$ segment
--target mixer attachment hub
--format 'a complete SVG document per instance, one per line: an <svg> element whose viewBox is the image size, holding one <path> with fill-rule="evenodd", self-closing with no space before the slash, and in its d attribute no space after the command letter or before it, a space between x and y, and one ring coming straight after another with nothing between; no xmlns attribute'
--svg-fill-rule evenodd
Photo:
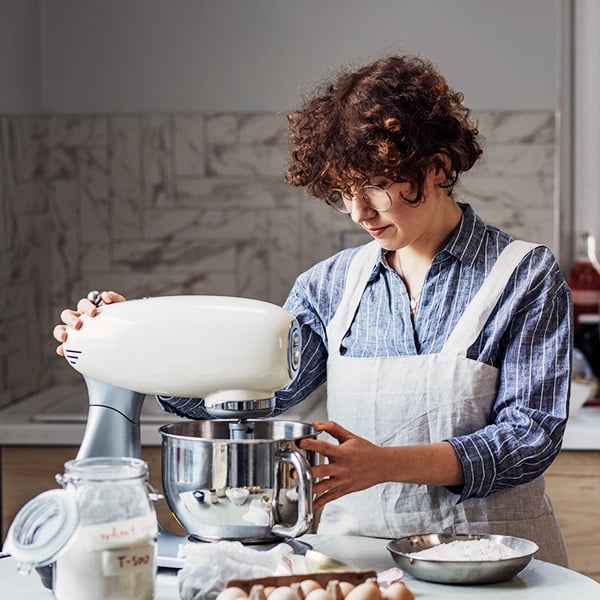
<svg viewBox="0 0 600 600"><path fill-rule="evenodd" d="M254 439L254 423L249 422L244 419L239 420L229 424L230 434L230 439Z"/></svg>
<svg viewBox="0 0 600 600"><path fill-rule="evenodd" d="M233 418L242 420L252 418L262 418L271 416L275 408L275 397L270 398L235 400L226 400L214 403L209 406L205 405L205 408L210 415L215 418Z"/></svg>

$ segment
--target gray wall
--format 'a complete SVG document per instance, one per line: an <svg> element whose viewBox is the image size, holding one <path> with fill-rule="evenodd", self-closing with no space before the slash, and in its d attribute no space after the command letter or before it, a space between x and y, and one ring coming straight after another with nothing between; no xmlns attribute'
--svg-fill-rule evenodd
<svg viewBox="0 0 600 600"><path fill-rule="evenodd" d="M55 353L50 331L61 310L93 288L120 290L130 297L184 293L240 295L281 303L299 272L345 245L359 243L365 236L350 220L283 183L286 143L285 111L297 103L300 94L341 62L399 49L423 53L437 62L474 109L486 141L486 156L457 189L458 197L472 203L483 218L523 238L545 243L556 251L556 113L558 104L554 69L556 2L549 0L393 0L295 0L216 0L212 2L173 0L0 0L0 222L0 407L62 381L82 381Z"/></svg>
<svg viewBox="0 0 600 600"><path fill-rule="evenodd" d="M39 108L54 113L225 111L262 111L287 110L297 103L299 95L340 64L394 50L421 53L438 63L452 85L463 92L471 108L491 110L557 109L556 48L557 0L109 0L0 0L0 37L6 51L0 53L0 112L28 112Z"/></svg>

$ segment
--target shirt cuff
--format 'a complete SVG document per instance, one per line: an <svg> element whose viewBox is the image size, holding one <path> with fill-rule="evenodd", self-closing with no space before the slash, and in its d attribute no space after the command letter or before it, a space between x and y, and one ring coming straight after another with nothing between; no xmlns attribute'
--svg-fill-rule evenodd
<svg viewBox="0 0 600 600"><path fill-rule="evenodd" d="M212 418L205 409L203 400L198 398L182 398L158 395L155 397L165 412L175 414L183 418L192 419L208 419Z"/></svg>
<svg viewBox="0 0 600 600"><path fill-rule="evenodd" d="M452 445L463 467L464 481L462 488L458 486L448 487L449 491L460 495L456 502L459 503L473 497L484 497L490 494L493 488L495 467L494 466L493 459L486 450L476 443L473 435L462 436L445 440Z"/></svg>

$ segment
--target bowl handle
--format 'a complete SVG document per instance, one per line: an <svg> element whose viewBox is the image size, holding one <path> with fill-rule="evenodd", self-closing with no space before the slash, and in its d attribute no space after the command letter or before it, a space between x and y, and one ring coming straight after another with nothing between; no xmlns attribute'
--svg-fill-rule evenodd
<svg viewBox="0 0 600 600"><path fill-rule="evenodd" d="M313 518L313 479L311 467L305 457L292 443L285 447L279 448L275 456L275 468L274 487L272 499L272 511L276 521L279 517L278 502L281 488L279 474L282 464L292 464L298 476L298 516L295 524L291 526L274 523L270 530L273 534L282 537L297 537L305 533L310 528Z"/></svg>

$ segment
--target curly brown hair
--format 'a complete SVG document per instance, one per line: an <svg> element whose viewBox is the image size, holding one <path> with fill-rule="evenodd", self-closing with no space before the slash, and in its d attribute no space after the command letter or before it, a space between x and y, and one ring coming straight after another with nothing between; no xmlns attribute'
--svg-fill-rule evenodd
<svg viewBox="0 0 600 600"><path fill-rule="evenodd" d="M407 202L417 204L421 201L426 173L430 167L442 168L447 176L444 185L450 195L460 173L470 169L482 153L477 125L469 120L470 111L462 104L464 95L451 89L436 67L430 62L419 57L407 55L386 57L353 71L344 72L322 87L297 110L288 115L290 134L290 158L285 181L295 186L305 186L311 195L325 200L331 189L339 188L346 192L380 177L395 181L412 182L411 198L404 198Z"/></svg>

